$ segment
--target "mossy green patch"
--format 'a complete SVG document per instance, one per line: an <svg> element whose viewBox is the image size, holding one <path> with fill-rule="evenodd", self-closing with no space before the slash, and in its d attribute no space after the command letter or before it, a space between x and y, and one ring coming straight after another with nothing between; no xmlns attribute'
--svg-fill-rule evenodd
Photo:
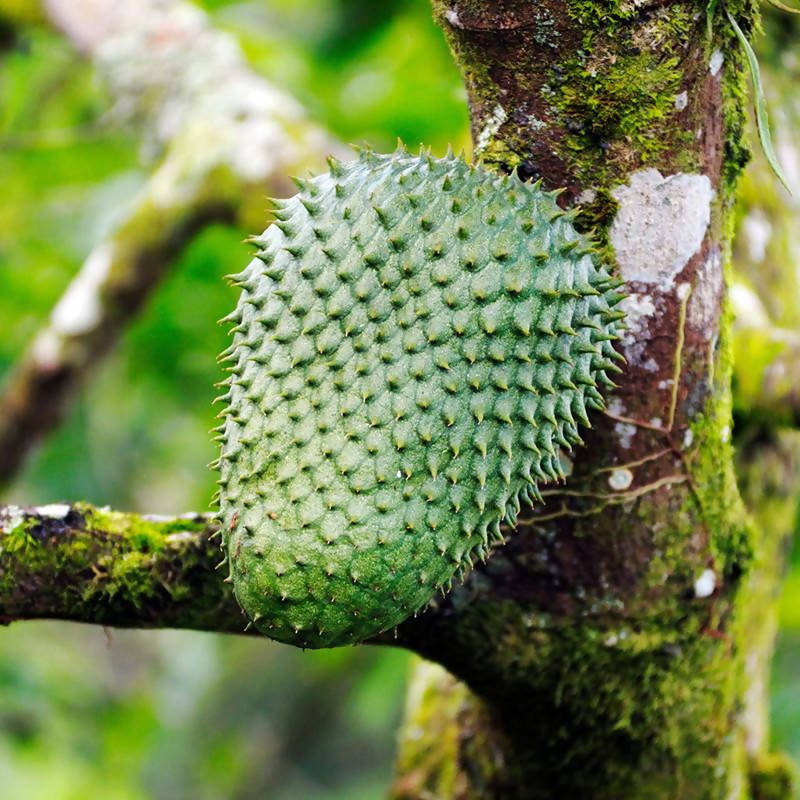
<svg viewBox="0 0 800 800"><path fill-rule="evenodd" d="M200 516L159 520L78 503L30 510L5 508L0 518L0 553L2 557L0 588L5 613L22 618L44 616L124 624L131 619L181 626L185 621L212 618L225 598L215 574L208 575L208 560L215 547L208 542L208 521ZM31 593L29 586L41 586L40 591Z"/></svg>
<svg viewBox="0 0 800 800"><path fill-rule="evenodd" d="M754 758L750 765L750 786L752 800L790 800L794 795L794 788L796 777L796 770L794 764L786 755L778 753L773 753Z"/></svg>
<svg viewBox="0 0 800 800"><path fill-rule="evenodd" d="M542 89L556 120L566 133L558 149L573 173L586 184L604 184L615 174L630 168L657 164L667 153L685 171L695 171L698 165L692 161L691 132L675 118L683 108L677 100L685 80L684 45L696 24L688 7L678 3L659 9L644 23L635 25L629 23L638 13L633 4L612 2L597 4L580 0L572 0L567 5L568 15L586 25L580 48L568 59L559 61L552 67L549 81Z"/></svg>

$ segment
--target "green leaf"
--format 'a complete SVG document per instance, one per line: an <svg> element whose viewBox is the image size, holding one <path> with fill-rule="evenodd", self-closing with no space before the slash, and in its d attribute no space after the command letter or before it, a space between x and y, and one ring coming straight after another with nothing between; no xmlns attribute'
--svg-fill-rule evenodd
<svg viewBox="0 0 800 800"><path fill-rule="evenodd" d="M735 32L745 51L747 58L755 91L754 104L759 138L766 158L773 171L787 190L791 194L787 180L781 168L774 150L770 131L765 98L757 58L748 40L730 12L726 9L727 16Z"/></svg>
<svg viewBox="0 0 800 800"><path fill-rule="evenodd" d="M707 6L706 11L707 38L710 41L713 35L713 21L716 11L718 3L718 0L710 0Z"/></svg>
<svg viewBox="0 0 800 800"><path fill-rule="evenodd" d="M767 0L770 4L779 9L792 14L800 14L800 8L796 8L786 5L778 0Z"/></svg>

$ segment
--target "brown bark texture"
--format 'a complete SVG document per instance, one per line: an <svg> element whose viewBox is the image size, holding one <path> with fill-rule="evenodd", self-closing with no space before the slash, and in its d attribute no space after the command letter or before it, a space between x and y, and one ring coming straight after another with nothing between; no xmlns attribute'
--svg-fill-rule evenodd
<svg viewBox="0 0 800 800"><path fill-rule="evenodd" d="M761 530L745 512L733 473L730 383L731 341L725 291L735 182L748 154L743 138L745 92L741 51L723 17L696 3L544 3L435 0L434 8L468 86L475 149L488 167L539 178L552 187L566 186L562 203L581 207L583 221L607 247L606 255L625 282L628 332L620 342L628 363L605 413L597 415L586 448L575 452L567 485L546 492L546 504L523 514L508 543L431 611L401 627L400 640L463 681L469 691L441 672L425 669L416 678L400 753L395 798L492 798L750 798L764 744L753 708L772 644L770 632L750 640L751 630L765 630L779 577L782 546L792 529L796 473L783 461L789 487L771 494L749 473L748 493L780 498L788 515ZM757 25L751 5L728 6L748 33ZM754 465L777 456L774 446L753 453ZM441 732L433 739L418 734L425 728Z"/></svg>

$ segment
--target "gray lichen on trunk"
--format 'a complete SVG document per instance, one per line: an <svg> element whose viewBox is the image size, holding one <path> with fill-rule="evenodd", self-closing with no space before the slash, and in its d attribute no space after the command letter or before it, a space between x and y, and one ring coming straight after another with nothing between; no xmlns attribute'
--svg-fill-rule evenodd
<svg viewBox="0 0 800 800"><path fill-rule="evenodd" d="M400 641L447 668L470 687L456 716L436 692L421 693L425 718L451 714L454 748L440 756L456 760L451 786L436 797L735 798L748 796L745 728L739 713L745 696L743 608L748 598L747 575L760 542L742 506L733 474L728 317L723 296L734 182L748 155L743 141L744 99L742 60L728 26L716 18L709 41L705 6L697 3L551 2L434 0L434 10L466 80L476 152L487 166L566 187L562 202L581 206L584 225L594 228L606 256L626 281L629 330L621 345L629 363L585 447L572 456L573 470L566 487L549 492L545 506L526 513L508 543L434 610L400 628ZM403 740L396 797L422 797L442 766L412 758L426 747ZM501 758L478 757L466 743L475 736L489 737L502 752ZM753 29L754 10L750 4L728 5L748 31Z"/></svg>

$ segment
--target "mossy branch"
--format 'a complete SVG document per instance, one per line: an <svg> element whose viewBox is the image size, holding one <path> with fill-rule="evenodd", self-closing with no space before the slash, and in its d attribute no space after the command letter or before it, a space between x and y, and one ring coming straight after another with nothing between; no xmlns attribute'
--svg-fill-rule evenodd
<svg viewBox="0 0 800 800"><path fill-rule="evenodd" d="M297 102L250 70L232 37L212 28L207 17L192 4L178 0L165 3L152 0L103 0L91 3L91 14L82 2L52 0L44 6L49 20L74 46L92 60L111 95L113 116L135 124L141 133L144 156L161 161L113 234L94 248L16 368L10 374L0 395L0 486L13 479L29 451L61 421L76 390L92 368L109 351L159 283L185 244L209 222L237 222L250 231L263 226L264 196L290 193L289 176L321 163L328 152L338 152L342 146L309 120ZM0 3L0 12L10 13L11 4ZM200 83L191 76L202 73L206 79Z"/></svg>
<svg viewBox="0 0 800 800"><path fill-rule="evenodd" d="M220 194L212 203L208 194L201 192L173 207L160 207L153 201L154 177L122 226L108 239L95 248L52 311L47 322L39 331L25 354L5 380L0 398L0 486L11 481L34 446L61 422L76 391L92 367L109 352L155 288L182 247L205 225L214 220L230 220L235 213L233 203Z"/></svg>
<svg viewBox="0 0 800 800"><path fill-rule="evenodd" d="M217 540L211 540L216 530L206 515L194 514L165 518L101 509L82 503L34 507L0 506L0 618L5 624L19 620L51 618L122 627L153 628L167 627L242 633L247 625L229 585L215 568L221 559Z"/></svg>

